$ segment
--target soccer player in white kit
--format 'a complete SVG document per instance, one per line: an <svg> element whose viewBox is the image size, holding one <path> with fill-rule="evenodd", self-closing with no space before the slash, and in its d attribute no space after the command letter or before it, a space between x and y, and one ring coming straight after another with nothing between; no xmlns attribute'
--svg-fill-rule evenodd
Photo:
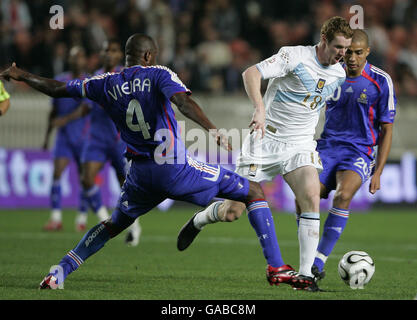
<svg viewBox="0 0 417 320"><path fill-rule="evenodd" d="M243 77L245 89L255 109L250 125L252 132L246 137L236 164L236 172L250 180L258 182L272 179L278 174L282 175L293 191L301 211L298 233L300 249L300 259L299 276L308 284L294 289L310 289L317 286L311 270L319 241L320 221L319 209L320 191L319 173L323 168L316 149L316 143L314 139L315 129L319 119L319 111L325 104L325 100L345 81L345 71L339 63L350 45L353 33L347 21L340 17L333 17L322 25L320 42L314 46L290 46L282 47L277 54L245 70ZM178 249L183 250L189 246L204 225L221 221L232 221L239 218L245 207L243 203L227 200L213 203L202 211L198 212L191 218L180 232L178 238ZM265 96L261 94L261 79L269 80ZM273 268L267 267L267 278L271 280L271 275L278 272ZM194 226L194 232L190 232L190 227L184 228L190 224Z"/></svg>

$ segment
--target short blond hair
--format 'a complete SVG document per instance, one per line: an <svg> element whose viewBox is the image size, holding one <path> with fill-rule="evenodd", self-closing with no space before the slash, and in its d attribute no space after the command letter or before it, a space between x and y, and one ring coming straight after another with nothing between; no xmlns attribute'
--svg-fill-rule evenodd
<svg viewBox="0 0 417 320"><path fill-rule="evenodd" d="M345 37L347 39L349 39L353 37L353 31L350 27L348 22L342 17L338 16L335 16L331 18L324 22L321 28L321 35L324 35L326 39L329 43L334 39L336 35L341 35Z"/></svg>

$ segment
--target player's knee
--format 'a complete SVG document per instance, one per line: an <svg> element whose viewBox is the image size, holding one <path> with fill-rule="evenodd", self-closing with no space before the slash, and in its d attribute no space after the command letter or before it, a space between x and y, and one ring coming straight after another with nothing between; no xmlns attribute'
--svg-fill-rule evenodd
<svg viewBox="0 0 417 320"><path fill-rule="evenodd" d="M264 193L259 183L251 181L248 182L250 182L249 187L249 192L246 200L248 202L259 199L263 199L265 198Z"/></svg>
<svg viewBox="0 0 417 320"><path fill-rule="evenodd" d="M308 190L305 195L305 199L308 203L312 204L316 204L320 202L320 191L318 190Z"/></svg>
<svg viewBox="0 0 417 320"><path fill-rule="evenodd" d="M83 172L81 176L81 183L84 189L89 189L94 186L95 182L95 177L94 177L90 174L87 172Z"/></svg>
<svg viewBox="0 0 417 320"><path fill-rule="evenodd" d="M109 233L111 239L112 238L113 238L119 234L119 233L124 230L122 229L112 221L112 219L111 217L106 220L102 222L105 226Z"/></svg>
<svg viewBox="0 0 417 320"><path fill-rule="evenodd" d="M333 200L335 206L338 207L344 208L348 206L349 206L350 203L353 197L353 196L350 191L345 190L341 189L343 190L336 190Z"/></svg>
<svg viewBox="0 0 417 320"><path fill-rule="evenodd" d="M297 197L297 201L298 205L297 212L315 212L319 211L320 199L320 194L317 190L317 192L314 190L309 190L301 196Z"/></svg>
<svg viewBox="0 0 417 320"><path fill-rule="evenodd" d="M63 170L57 169L59 168L54 168L53 175L53 180L55 181L60 179L62 174Z"/></svg>
<svg viewBox="0 0 417 320"><path fill-rule="evenodd" d="M122 223L119 222L121 221L115 221L114 217L109 217L107 220L103 221L103 223L107 229L110 235L110 238L114 238L115 237L128 227L129 227L132 222L133 224L133 221L122 221Z"/></svg>

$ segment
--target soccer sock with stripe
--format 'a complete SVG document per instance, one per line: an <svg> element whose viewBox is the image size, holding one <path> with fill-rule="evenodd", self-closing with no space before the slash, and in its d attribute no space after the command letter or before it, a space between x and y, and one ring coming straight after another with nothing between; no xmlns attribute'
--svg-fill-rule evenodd
<svg viewBox="0 0 417 320"><path fill-rule="evenodd" d="M60 180L54 180L51 187L50 193L51 209L52 207L51 219L54 221L59 222L62 220L61 205L61 187Z"/></svg>
<svg viewBox="0 0 417 320"><path fill-rule="evenodd" d="M251 202L247 204L248 216L249 220L257 235L263 250L263 253L267 261L267 263L273 267L279 267L285 264L282 258L279 245L277 239L275 231L274 221L270 210L267 202L263 199L259 199Z"/></svg>
<svg viewBox="0 0 417 320"><path fill-rule="evenodd" d="M220 221L217 214L219 205L223 202L220 201L219 201L211 203L208 207L201 211L196 214L193 221L195 227L200 230L206 225Z"/></svg>
<svg viewBox="0 0 417 320"><path fill-rule="evenodd" d="M77 269L85 260L98 251L105 245L105 243L125 229L133 223L135 219L130 217L116 209L112 215L112 221L113 227L117 227L118 230L115 234L115 230L111 229L109 225L104 222L101 222L89 230L83 237L76 247L63 257L59 264L63 269L64 274L63 276L63 280L71 273Z"/></svg>
<svg viewBox="0 0 417 320"><path fill-rule="evenodd" d="M110 234L106 227L104 223L99 223L87 232L81 240L74 249L69 252L60 262L59 265L63 268L64 274L63 279L65 279L70 273L74 271L89 257L95 253L103 247L106 242L110 239Z"/></svg>
<svg viewBox="0 0 417 320"><path fill-rule="evenodd" d="M322 237L318 246L317 251L316 257L313 263L322 271L328 256L329 256L345 227L349 216L349 210L339 209L334 207L329 210L329 213L324 226L323 233Z"/></svg>
<svg viewBox="0 0 417 320"><path fill-rule="evenodd" d="M307 213L301 213L299 219L298 236L299 242L300 262L299 273L306 276L312 276L311 270L314 260L316 254L316 250L319 242L320 222L320 214L316 212L309 212Z"/></svg>

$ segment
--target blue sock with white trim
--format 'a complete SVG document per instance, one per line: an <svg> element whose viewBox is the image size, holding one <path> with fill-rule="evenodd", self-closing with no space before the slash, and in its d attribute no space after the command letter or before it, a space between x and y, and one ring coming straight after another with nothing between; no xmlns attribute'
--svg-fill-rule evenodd
<svg viewBox="0 0 417 320"><path fill-rule="evenodd" d="M267 263L273 267L279 267L285 264L282 258L280 250L275 232L275 228L273 218L267 202L262 199L253 201L247 205L248 215L249 220L252 226L255 230L262 247L264 255L267 261Z"/></svg>
<svg viewBox="0 0 417 320"><path fill-rule="evenodd" d="M110 238L110 234L104 223L99 223L88 231L74 249L69 252L60 262L59 264L63 269L64 274L62 279L65 279L68 275L74 271L89 257L101 249Z"/></svg>
<svg viewBox="0 0 417 320"><path fill-rule="evenodd" d="M110 228L105 222L101 222L89 230L83 237L76 247L72 250L61 260L59 264L63 269L64 274L62 279L65 279L68 275L74 271L88 258L104 247L105 243L131 225L136 220L123 213L116 207L111 217L112 222L114 226L117 226L118 231L112 230Z"/></svg>
<svg viewBox="0 0 417 320"><path fill-rule="evenodd" d="M334 207L329 210L328 216L324 225L323 234L317 250L317 255L314 261L314 265L318 267L321 272L328 257L329 256L345 227L349 216L349 210L339 209Z"/></svg>

